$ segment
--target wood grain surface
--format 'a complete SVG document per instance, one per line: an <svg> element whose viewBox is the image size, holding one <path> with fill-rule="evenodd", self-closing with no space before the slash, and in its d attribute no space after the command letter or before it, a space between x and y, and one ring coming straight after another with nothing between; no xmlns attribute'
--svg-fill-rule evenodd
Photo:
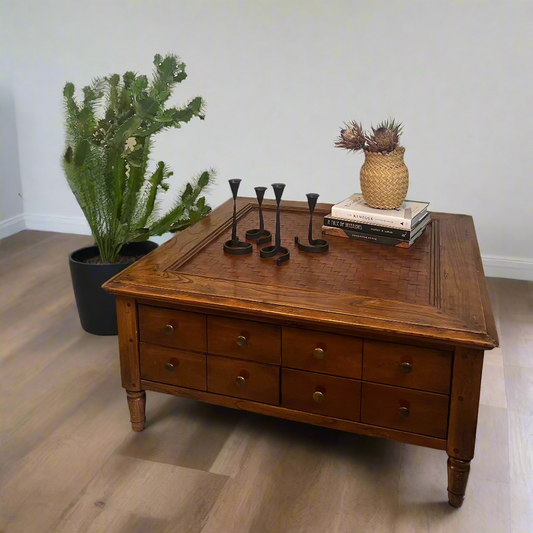
<svg viewBox="0 0 533 533"><path fill-rule="evenodd" d="M280 365L281 360L281 328L276 325L244 320L214 316L208 316L208 350L210 354L221 355Z"/></svg>
<svg viewBox="0 0 533 533"><path fill-rule="evenodd" d="M229 396L251 400L258 402L279 405L280 401L280 367L241 360L209 355L207 359L207 375L208 383L207 387L209 392Z"/></svg>
<svg viewBox="0 0 533 533"><path fill-rule="evenodd" d="M361 409L361 421L365 423L418 433L444 439L447 435L449 397L444 395L418 391L389 386L363 382L362 386Z"/></svg>
<svg viewBox="0 0 533 533"><path fill-rule="evenodd" d="M331 237L329 251L325 254L305 254L295 251L289 263L279 268L259 258L257 252L246 256L227 256L220 248L219 243L229 235L232 210L231 202L226 202L196 226L177 235L148 256L108 282L105 287L113 293L220 309L239 309L248 315L284 319L291 316L296 317L303 323L320 323L342 327L363 328L370 331L436 340L448 343L490 349L498 344L482 274L479 270L479 254L472 218L467 216L432 213L434 229L426 233L411 249L400 249ZM283 202L282 217L290 234L307 218L307 206L302 202ZM240 197L237 202L238 217L242 224L254 221L256 201ZM331 205L318 204L315 212L317 219L329 212ZM272 216L273 201L265 201L265 211Z"/></svg>
<svg viewBox="0 0 533 533"><path fill-rule="evenodd" d="M360 421L361 387L361 382L355 380L290 369L282 368L282 407L338 418L356 421ZM321 393L323 399L318 404L313 395L317 392Z"/></svg>
<svg viewBox="0 0 533 533"><path fill-rule="evenodd" d="M126 390L136 391L140 390L140 379L139 350L138 346L139 340L137 306L134 298L119 295L116 297L117 319L117 323L119 335L119 351L122 385Z"/></svg>
<svg viewBox="0 0 533 533"><path fill-rule="evenodd" d="M453 352L448 351L369 340L364 340L363 379L368 381L446 394L450 393Z"/></svg>
<svg viewBox="0 0 533 533"><path fill-rule="evenodd" d="M282 334L283 358L283 366L286 367L357 379L361 379L362 367L362 342L360 338L321 332L305 330L297 328L283 327ZM321 350L317 359L316 349Z"/></svg>
<svg viewBox="0 0 533 533"><path fill-rule="evenodd" d="M184 263L175 265L169 270L187 274L192 274L216 279L248 281L258 285L264 285L308 289L316 291L372 297L426 305L431 303L430 282L430 232L421 237L416 246L407 249L403 249L363 242L355 244L347 239L327 236L330 243L330 251L320 254L311 254L300 251L293 241L295 236L305 237L308 231L309 217L308 212L285 209L281 218L282 244L289 249L292 258L285 268L279 268L274 261L261 258L258 252L242 256L234 256L222 253L223 244L231 236L226 232L214 239L197 254ZM258 210L254 207L238 220L242 234L246 228L251 229L258 220ZM275 211L271 205L264 209L265 227L275 231ZM318 212L314 219L314 235L320 235L324 217Z"/></svg>
<svg viewBox="0 0 533 533"><path fill-rule="evenodd" d="M186 312L149 306L139 305L139 320L140 340L144 342L176 348L201 352L206 352L207 348L207 341L206 316L199 313ZM170 333L165 329L170 326Z"/></svg>
<svg viewBox="0 0 533 533"><path fill-rule="evenodd" d="M207 362L204 354L168 348L144 343L140 343L140 355L141 377L148 380L161 382L183 387L206 390L207 377L206 368Z"/></svg>
<svg viewBox="0 0 533 533"><path fill-rule="evenodd" d="M474 453L482 375L483 363L483 352L474 350L461 349L456 350L454 359L453 378L450 406L450 431L447 450L450 456L463 460L472 460Z"/></svg>

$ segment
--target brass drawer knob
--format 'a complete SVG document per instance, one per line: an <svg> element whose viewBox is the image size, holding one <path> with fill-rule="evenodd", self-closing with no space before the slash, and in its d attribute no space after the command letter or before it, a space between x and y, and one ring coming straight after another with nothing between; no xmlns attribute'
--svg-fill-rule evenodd
<svg viewBox="0 0 533 533"><path fill-rule="evenodd" d="M247 340L245 336L240 335L240 336L237 337L237 343L238 345L243 347L247 345Z"/></svg>
<svg viewBox="0 0 533 533"><path fill-rule="evenodd" d="M317 391L313 393L313 400L317 403L322 403L324 400L324 395L322 392L318 391Z"/></svg>
<svg viewBox="0 0 533 533"><path fill-rule="evenodd" d="M242 376L238 376L235 381L236 381L237 386L242 387L246 384L246 379Z"/></svg>
<svg viewBox="0 0 533 533"><path fill-rule="evenodd" d="M318 347L314 349L313 354L316 359L320 360L324 359L325 353L325 351L321 348Z"/></svg>
<svg viewBox="0 0 533 533"><path fill-rule="evenodd" d="M168 335L172 335L174 331L174 329L172 325L170 324L168 324L164 326L164 332Z"/></svg>
<svg viewBox="0 0 533 533"><path fill-rule="evenodd" d="M165 370L170 373L173 373L175 369L174 365L171 363L167 363L165 366Z"/></svg>
<svg viewBox="0 0 533 533"><path fill-rule="evenodd" d="M400 407L398 411L398 414L403 418L408 418L410 414L410 410L406 407Z"/></svg>
<svg viewBox="0 0 533 533"><path fill-rule="evenodd" d="M413 368L411 364L407 362L402 362L400 365L400 369L402 374L409 374L412 372Z"/></svg>

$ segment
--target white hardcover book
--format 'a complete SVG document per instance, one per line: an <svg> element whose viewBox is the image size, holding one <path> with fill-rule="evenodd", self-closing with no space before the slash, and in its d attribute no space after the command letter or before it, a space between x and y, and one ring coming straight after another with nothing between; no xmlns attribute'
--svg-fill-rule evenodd
<svg viewBox="0 0 533 533"><path fill-rule="evenodd" d="M354 194L342 202L332 207L332 216L370 224L385 225L391 227L409 230L422 218L427 210L429 203L405 200L399 208L391 210L384 210L372 208L365 203L362 194Z"/></svg>

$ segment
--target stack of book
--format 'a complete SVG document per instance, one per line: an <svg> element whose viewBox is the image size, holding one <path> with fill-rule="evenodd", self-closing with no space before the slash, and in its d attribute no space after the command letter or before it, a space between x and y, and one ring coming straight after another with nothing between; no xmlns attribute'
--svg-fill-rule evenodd
<svg viewBox="0 0 533 533"><path fill-rule="evenodd" d="M405 201L400 208L389 210L373 209L365 203L361 194L354 194L342 202L333 206L331 213L324 217L324 223L322 230L324 234L404 248L409 248L423 233L431 218L428 209L429 204L423 202Z"/></svg>

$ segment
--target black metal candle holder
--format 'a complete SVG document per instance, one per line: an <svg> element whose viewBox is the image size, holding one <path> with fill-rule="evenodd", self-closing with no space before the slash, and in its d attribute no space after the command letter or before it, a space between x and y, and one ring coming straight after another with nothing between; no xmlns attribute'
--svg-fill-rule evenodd
<svg viewBox="0 0 533 533"><path fill-rule="evenodd" d="M231 240L226 241L223 246L224 252L233 255L243 255L251 253L254 249L250 243L239 241L237 234L237 227L236 204L237 195L241 179L231 179L229 180L234 202L233 211L232 234Z"/></svg>
<svg viewBox="0 0 533 533"><path fill-rule="evenodd" d="M308 193L307 196L310 215L308 235L309 245L305 245L300 242L299 237L295 237L295 244L298 246L299 250L309 253L322 253L328 251L329 247L328 241L324 239L313 239L313 229L312 227L313 215L319 195L316 193Z"/></svg>
<svg viewBox="0 0 533 533"><path fill-rule="evenodd" d="M246 231L246 239L255 241L259 245L268 243L272 241L272 235L270 231L264 229L264 220L262 210L262 204L265 193L267 189L266 187L255 187L256 196L258 201L259 207L259 228L253 229Z"/></svg>
<svg viewBox="0 0 533 533"><path fill-rule="evenodd" d="M281 246L280 225L280 206L281 198L286 184L279 183L275 183L271 185L273 187L277 205L276 218L276 232L275 245L265 247L260 250L260 256L263 258L272 258L279 254L283 254L276 260L277 265L280 266L290 259L290 253L288 249Z"/></svg>

